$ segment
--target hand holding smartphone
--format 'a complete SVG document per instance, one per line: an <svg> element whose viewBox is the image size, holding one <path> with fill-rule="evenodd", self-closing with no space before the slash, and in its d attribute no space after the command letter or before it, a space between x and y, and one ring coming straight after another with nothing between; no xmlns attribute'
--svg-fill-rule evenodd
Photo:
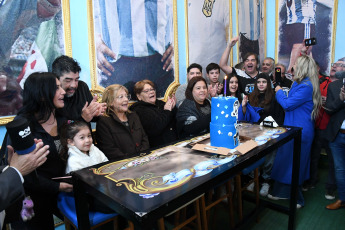
<svg viewBox="0 0 345 230"><path fill-rule="evenodd" d="M316 38L315 37L313 38L305 39L305 40L304 43L305 41L305 46L312 46L317 44Z"/></svg>
<svg viewBox="0 0 345 230"><path fill-rule="evenodd" d="M280 67L276 67L275 70L275 85L274 85L275 87L279 85L280 87L282 82L281 73L281 69Z"/></svg>

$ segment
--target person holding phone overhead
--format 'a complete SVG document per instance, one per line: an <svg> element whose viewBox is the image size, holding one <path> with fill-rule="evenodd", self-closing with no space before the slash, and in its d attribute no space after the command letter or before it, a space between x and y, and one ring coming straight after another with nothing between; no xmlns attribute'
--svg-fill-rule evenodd
<svg viewBox="0 0 345 230"><path fill-rule="evenodd" d="M291 126L302 127L301 154L300 160L299 187L298 189L297 208L302 208L305 204L302 192L302 183L309 178L310 158L310 152L312 141L314 134L314 120L317 116L321 105L321 96L319 86L317 67L314 60L311 57L303 55L298 58L294 67L294 82L287 97L280 86L275 87L277 102L282 106L285 111L284 125ZM283 199L289 199L290 197L292 170L292 162L293 158L292 154L293 148L293 141L291 141L279 148L273 166L271 176L275 181L273 190L268 196L269 198L274 200Z"/></svg>

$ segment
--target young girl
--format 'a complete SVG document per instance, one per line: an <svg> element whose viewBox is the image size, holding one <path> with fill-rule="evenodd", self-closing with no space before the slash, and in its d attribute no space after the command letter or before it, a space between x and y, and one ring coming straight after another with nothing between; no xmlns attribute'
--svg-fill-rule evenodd
<svg viewBox="0 0 345 230"><path fill-rule="evenodd" d="M93 144L93 140L91 134L88 124L82 121L78 121L68 120L61 129L61 143L62 147L61 156L67 163L65 172L68 173L90 166L104 162L108 161L108 158Z"/></svg>
<svg viewBox="0 0 345 230"><path fill-rule="evenodd" d="M282 107L280 106L275 98L275 94L271 86L271 82L269 76L264 73L260 73L257 77L253 92L248 96L244 96L244 97L238 112L238 120L242 120L261 123L266 117L271 116L276 122L279 126L283 125L285 113Z"/></svg>

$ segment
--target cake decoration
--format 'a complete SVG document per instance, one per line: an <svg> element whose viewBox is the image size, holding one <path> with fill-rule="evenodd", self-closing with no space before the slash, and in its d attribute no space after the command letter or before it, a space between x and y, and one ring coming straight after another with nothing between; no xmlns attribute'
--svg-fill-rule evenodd
<svg viewBox="0 0 345 230"><path fill-rule="evenodd" d="M236 128L237 124L237 115L238 115L237 111L239 107L239 103L237 97L225 97L219 96L221 97L212 97L212 105L218 105L216 106L211 106L211 115L210 132L211 146L223 147L232 149L239 145L238 133ZM224 109L231 109L225 113Z"/></svg>

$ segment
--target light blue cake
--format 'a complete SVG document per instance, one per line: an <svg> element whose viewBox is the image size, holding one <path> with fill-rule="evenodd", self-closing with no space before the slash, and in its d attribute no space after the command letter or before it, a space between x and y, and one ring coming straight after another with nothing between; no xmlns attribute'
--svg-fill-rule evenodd
<svg viewBox="0 0 345 230"><path fill-rule="evenodd" d="M210 132L210 136L211 146L222 147L232 149L238 146L239 142L238 133L236 128L237 120L237 114L239 106L239 100L235 97L212 97L211 114Z"/></svg>

